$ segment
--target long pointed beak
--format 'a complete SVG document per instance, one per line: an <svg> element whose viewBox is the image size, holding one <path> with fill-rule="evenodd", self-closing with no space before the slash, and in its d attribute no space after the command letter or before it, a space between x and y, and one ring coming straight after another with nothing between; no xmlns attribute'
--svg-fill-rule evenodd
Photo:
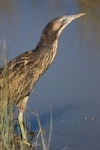
<svg viewBox="0 0 100 150"><path fill-rule="evenodd" d="M64 29L74 20L85 15L85 13L80 13L78 14L66 16L63 17L64 20L62 28L59 30L58 37Z"/></svg>
<svg viewBox="0 0 100 150"><path fill-rule="evenodd" d="M65 16L65 20L64 25L62 28L62 30L69 24L74 20L80 17L85 15L85 13L81 13L73 15Z"/></svg>
<svg viewBox="0 0 100 150"><path fill-rule="evenodd" d="M65 26L66 26L74 20L80 17L85 15L85 13L81 13L79 14L72 15L66 16L65 17L66 22L65 20Z"/></svg>
<svg viewBox="0 0 100 150"><path fill-rule="evenodd" d="M73 20L76 19L87 14L83 13L79 13L81 14L72 15L69 17Z"/></svg>

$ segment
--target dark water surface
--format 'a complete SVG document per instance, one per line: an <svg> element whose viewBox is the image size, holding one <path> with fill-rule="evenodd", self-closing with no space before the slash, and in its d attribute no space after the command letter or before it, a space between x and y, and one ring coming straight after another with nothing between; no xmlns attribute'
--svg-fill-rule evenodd
<svg viewBox="0 0 100 150"><path fill-rule="evenodd" d="M51 67L39 81L35 87L33 92L30 97L30 100L28 105L28 109L37 111L40 115L40 119L43 127L46 131L49 131L50 107L52 104L53 108L53 131L51 143L51 149L58 150L63 150L64 148L68 150L100 150L100 1L98 0L56 0L43 0L45 1L37 0L0 0L0 67L3 63L4 51L3 44L5 40L6 46L6 52L9 60L23 52L35 48L35 47L39 40L42 30L49 20L57 16L72 14L83 12L87 15L83 17L74 21L65 29L60 38L59 43L59 50L56 59ZM33 129L37 128L34 118L31 114L29 114L31 127Z"/></svg>

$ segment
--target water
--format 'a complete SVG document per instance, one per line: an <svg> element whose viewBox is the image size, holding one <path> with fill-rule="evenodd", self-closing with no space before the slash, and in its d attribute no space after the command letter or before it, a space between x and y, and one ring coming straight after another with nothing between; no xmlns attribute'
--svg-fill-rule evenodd
<svg viewBox="0 0 100 150"><path fill-rule="evenodd" d="M0 58L1 66L3 63L3 53L2 44L5 39L6 45L6 52L9 60L23 52L34 48L38 42L43 28L53 17L64 15L85 12L86 16L83 17L72 22L64 31L61 36L59 40L59 48L58 53L56 59L53 64L50 68L45 74L38 82L30 96L30 99L28 105L28 109L37 111L40 115L40 118L43 128L48 131L49 130L50 108L51 104L53 107L53 131L51 143L51 149L58 150L62 150L64 147L68 150L100 150L100 141L99 143L100 135L100 119L99 115L100 111L99 107L100 103L100 91L99 93L100 85L100 46L99 42L100 36L100 18L99 13L100 5L100 1L96 0L91 0L91 2L88 0L74 0L61 0L57 1L49 0L40 1L32 0L29 1L25 0L12 0L0 0ZM34 116L30 114L30 121L32 129L38 129L36 121Z"/></svg>

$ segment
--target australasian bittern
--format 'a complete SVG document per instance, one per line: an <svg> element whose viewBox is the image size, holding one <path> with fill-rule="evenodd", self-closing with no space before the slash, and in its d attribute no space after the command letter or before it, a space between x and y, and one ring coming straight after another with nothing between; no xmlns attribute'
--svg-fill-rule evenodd
<svg viewBox="0 0 100 150"><path fill-rule="evenodd" d="M13 99L14 103L18 106L19 110L19 112L18 119L22 135L22 138L23 142L29 145L31 144L28 141L27 143L27 138L24 130L23 121L23 112L25 111L26 105L28 101L29 96L34 86L38 80L44 73L52 63L56 55L58 47L58 40L61 33L65 28L68 24L70 24L73 20L82 16L86 14L83 13L78 14L68 16L64 16L53 19L52 21L47 24L43 31L41 36L40 41L35 49L27 52L25 52L13 59L7 63L7 72L9 88L9 92L14 94ZM0 69L0 92L1 92L3 81L3 77L4 67L3 67L1 68Z"/></svg>

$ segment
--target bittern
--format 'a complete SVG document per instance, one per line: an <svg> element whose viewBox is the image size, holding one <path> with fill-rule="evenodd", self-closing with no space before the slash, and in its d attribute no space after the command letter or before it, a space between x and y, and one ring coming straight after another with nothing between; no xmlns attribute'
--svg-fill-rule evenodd
<svg viewBox="0 0 100 150"><path fill-rule="evenodd" d="M14 94L13 97L14 104L18 106L19 110L18 119L22 135L22 138L23 142L29 145L31 144L27 141L27 139L23 124L23 114L25 110L29 97L30 94L33 89L34 86L38 80L45 72L50 66L52 63L56 55L58 47L58 40L61 33L73 20L82 16L86 14L85 13L81 13L79 14L67 16L58 17L49 22L46 26L43 31L39 42L37 46L34 50L28 51L21 54L7 63L7 74L8 78L9 92ZM2 88L3 83L3 79L4 65L1 69L0 67L0 93Z"/></svg>

